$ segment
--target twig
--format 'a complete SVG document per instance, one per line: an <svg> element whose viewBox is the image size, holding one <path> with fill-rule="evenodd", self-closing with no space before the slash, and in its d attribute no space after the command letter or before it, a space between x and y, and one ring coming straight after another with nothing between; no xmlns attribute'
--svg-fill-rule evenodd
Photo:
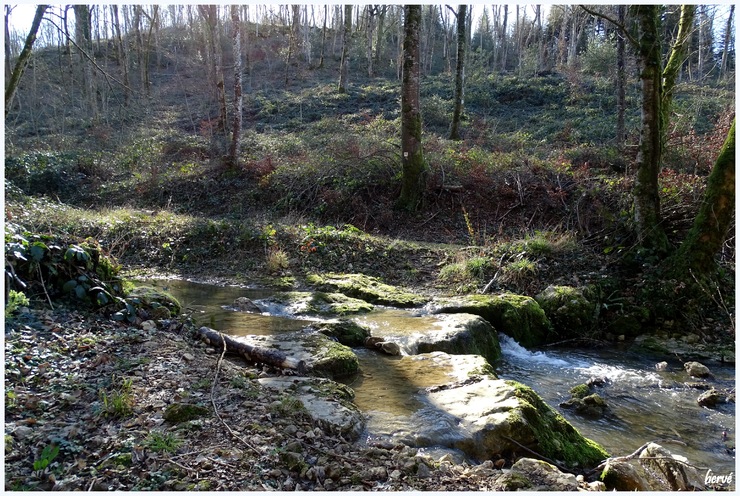
<svg viewBox="0 0 740 496"><path fill-rule="evenodd" d="M47 300L50 306L51 310L54 310L52 302L46 288L41 271L40 266L37 267L37 268L42 288L47 298Z"/></svg>
<svg viewBox="0 0 740 496"><path fill-rule="evenodd" d="M608 463L613 462L625 462L637 457L653 442L651 441L644 444L634 452L628 455L620 457L611 457L605 460L599 465L588 473L587 475L593 474L604 469Z"/></svg>
<svg viewBox="0 0 740 496"><path fill-rule="evenodd" d="M549 458L525 446L513 439L507 436L502 436L506 439L515 444L526 451L540 459L549 463L559 469L560 471L568 473L572 470L561 466L556 462Z"/></svg>
<svg viewBox="0 0 740 496"><path fill-rule="evenodd" d="M211 388L211 403L213 407L215 415L233 437L257 454L262 456L262 453L255 447L245 440L235 432L231 428L223 419L220 415L215 400L215 390L222 363L227 350L225 337L221 334L223 350L218 360Z"/></svg>
<svg viewBox="0 0 740 496"><path fill-rule="evenodd" d="M95 477L91 482L87 490L87 492L91 492L92 491L94 486L97 481L97 477Z"/></svg>

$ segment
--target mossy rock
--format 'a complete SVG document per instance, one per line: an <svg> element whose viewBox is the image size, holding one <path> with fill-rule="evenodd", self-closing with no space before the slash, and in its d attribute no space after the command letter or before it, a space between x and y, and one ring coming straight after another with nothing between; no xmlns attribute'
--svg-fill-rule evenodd
<svg viewBox="0 0 740 496"><path fill-rule="evenodd" d="M524 347L533 347L546 343L553 335L552 326L544 312L537 302L532 297L508 293L502 293L495 295L471 295L437 300L430 305L433 313L468 313L480 316L487 320L499 331L511 337Z"/></svg>
<svg viewBox="0 0 740 496"><path fill-rule="evenodd" d="M515 472L510 471L504 473L495 480L493 489L497 491L514 491L531 488L532 484L525 475Z"/></svg>
<svg viewBox="0 0 740 496"><path fill-rule="evenodd" d="M311 365L311 375L330 378L334 379L347 377L357 374L359 370L359 362L358 358L349 347L334 341L322 334L315 334L307 339L307 346L311 347L312 342L315 344L313 357L315 361Z"/></svg>
<svg viewBox="0 0 740 496"><path fill-rule="evenodd" d="M588 300L581 289L568 286L557 286L551 285L535 297L536 300L561 338L576 337L583 335L594 327L598 311L598 305Z"/></svg>
<svg viewBox="0 0 740 496"><path fill-rule="evenodd" d="M573 387L569 391L573 398L577 398L582 399L590 394L590 387L586 384L580 384Z"/></svg>
<svg viewBox="0 0 740 496"><path fill-rule="evenodd" d="M183 403L173 403L168 405L163 415L164 419L169 422L175 424L186 422L207 415L210 411L209 409L198 405Z"/></svg>
<svg viewBox="0 0 740 496"><path fill-rule="evenodd" d="M346 346L353 347L359 347L364 345L366 338L370 336L370 329L357 323L347 319L340 319L338 320L328 321L320 323L316 326L318 332L335 339L340 343Z"/></svg>
<svg viewBox="0 0 740 496"><path fill-rule="evenodd" d="M281 305L285 305L289 313L297 315L311 314L325 316L339 316L371 312L374 308L373 305L364 300L350 297L340 293L327 293L319 291L315 292L300 292L294 291L275 294L266 300Z"/></svg>
<svg viewBox="0 0 740 496"><path fill-rule="evenodd" d="M521 400L520 409L523 417L516 419L512 419L513 424L522 423L522 428L531 429L538 447L537 451L552 459L561 461L567 466L592 467L597 465L609 456L602 446L595 442L582 436L568 421L548 405L530 388L514 381L505 381L515 388L515 395ZM512 430L517 429L516 424Z"/></svg>
<svg viewBox="0 0 740 496"><path fill-rule="evenodd" d="M170 317L181 314L182 307L180 303L174 296L167 292L150 286L136 286L128 295L126 299L136 306L144 309L150 312L155 311L157 315L164 316L163 311L157 309L162 308L168 310Z"/></svg>
<svg viewBox="0 0 740 496"><path fill-rule="evenodd" d="M306 281L320 291L329 292L339 292L354 298L359 298L370 303L405 308L420 306L428 302L428 298L416 294L405 292L399 288L383 283L377 278L361 274L344 274L328 273L324 274L309 274Z"/></svg>

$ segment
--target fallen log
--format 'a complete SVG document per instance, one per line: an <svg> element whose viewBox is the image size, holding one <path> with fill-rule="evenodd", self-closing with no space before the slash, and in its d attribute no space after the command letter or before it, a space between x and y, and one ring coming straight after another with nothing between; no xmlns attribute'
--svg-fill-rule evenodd
<svg viewBox="0 0 740 496"><path fill-rule="evenodd" d="M292 369L304 375L307 371L307 366L304 360L299 360L284 353L278 350L254 346L236 340L216 330L205 327L201 327L198 331L198 336L206 343L219 350L226 346L226 350L240 355L250 362L262 363L281 368Z"/></svg>

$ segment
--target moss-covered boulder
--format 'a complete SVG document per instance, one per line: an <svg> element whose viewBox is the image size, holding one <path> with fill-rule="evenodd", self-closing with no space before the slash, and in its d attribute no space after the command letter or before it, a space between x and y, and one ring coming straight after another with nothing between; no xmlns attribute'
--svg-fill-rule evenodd
<svg viewBox="0 0 740 496"><path fill-rule="evenodd" d="M164 315L163 309L167 310L170 316L175 316L181 313L182 307L179 301L169 293L163 290L148 286L142 285L134 288L128 295L126 300L132 304L138 309L146 312L148 316L156 315L160 317Z"/></svg>
<svg viewBox="0 0 740 496"><path fill-rule="evenodd" d="M581 336L592 329L595 324L598 313L598 305L590 301L584 294L583 290L569 286L558 286L550 285L535 297L535 299L546 315L553 326L554 330L563 338Z"/></svg>
<svg viewBox="0 0 740 496"><path fill-rule="evenodd" d="M573 467L594 467L609 456L604 449L595 442L583 437L569 422L547 404L530 388L513 381L485 378L478 381L468 381L430 392L427 400L440 414L440 423L446 414L456 421L447 425L447 446L458 449L479 460L489 459L496 454L507 456L519 456L529 454L520 447L524 446L557 462L561 465Z"/></svg>
<svg viewBox="0 0 740 496"><path fill-rule="evenodd" d="M318 331L318 332L337 340L341 344L351 347L359 347L364 345L366 340L370 335L370 329L366 327L348 319L337 319L316 324L312 327Z"/></svg>
<svg viewBox="0 0 740 496"><path fill-rule="evenodd" d="M303 411L311 417L314 423L332 434L341 435L353 440L359 437L365 427L365 418L352 401L354 394L351 388L328 379L300 377L270 377L259 379L260 386L280 392L284 396L295 399L301 406Z"/></svg>
<svg viewBox="0 0 740 496"><path fill-rule="evenodd" d="M405 308L420 306L426 303L429 299L419 295L406 292L397 287L383 283L378 278L360 274L345 274L328 273L324 274L310 274L306 277L308 283L315 286L317 290L327 292L339 292L354 298L359 298L370 303Z"/></svg>
<svg viewBox="0 0 740 496"><path fill-rule="evenodd" d="M284 308L283 312L295 315L304 315L308 314L326 316L339 316L371 312L374 306L366 301L348 296L341 293L327 293L319 291L313 292L303 292L293 291L289 292L278 293L262 301L263 304L272 305L277 305Z"/></svg>
<svg viewBox="0 0 740 496"><path fill-rule="evenodd" d="M273 349L281 352L295 360L304 362L307 372L311 375L333 379L351 376L357 373L359 369L359 362L357 357L350 348L321 333L300 331L283 333L272 335L253 335L231 336L234 340L256 347Z"/></svg>
<svg viewBox="0 0 740 496"><path fill-rule="evenodd" d="M552 326L544 312L535 300L531 297L507 293L493 295L471 295L439 299L427 305L433 313L468 313L480 316L488 321L499 331L511 337L524 347L532 347L546 343L553 335Z"/></svg>
<svg viewBox="0 0 740 496"><path fill-rule="evenodd" d="M496 331L486 320L478 316L470 314L448 314L440 316L440 323L423 334L417 335L413 343L418 353L426 353L436 351L441 351L453 355L480 355L492 364L499 360L501 356L501 350Z"/></svg>

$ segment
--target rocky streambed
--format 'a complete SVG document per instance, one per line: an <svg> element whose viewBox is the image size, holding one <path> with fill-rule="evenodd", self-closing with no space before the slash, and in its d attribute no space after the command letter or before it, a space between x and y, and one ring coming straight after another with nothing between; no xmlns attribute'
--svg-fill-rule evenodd
<svg viewBox="0 0 740 496"><path fill-rule="evenodd" d="M273 293L241 288L222 288L171 280L162 284L196 312L196 318L249 345L276 350L306 362L308 375L260 378L263 387L294 395L323 429L361 444L392 446L400 444L417 448L436 459L475 464L485 461L506 470L522 457L543 458L567 471L582 472L597 465L608 456L602 445L579 434L589 421L558 407L557 395L564 396L563 388L553 397L551 387L546 393L547 402L537 391L540 380L535 375L529 388L527 374L508 373L502 353L497 330L504 329L526 343L540 342L554 329L538 301L517 295L475 296L430 300L405 294L393 288L381 297L372 296L378 285L374 280L360 280L364 287L353 289L330 284L331 277L318 281L326 291ZM715 473L728 471L734 463L734 406L713 417L709 431L715 431L719 423L724 430L723 445L710 447L723 453L709 458ZM584 430L615 442L608 442L612 456L624 454L613 450L635 442L619 443L620 431L632 427L616 418L612 431ZM413 308L404 310L385 306L399 297L399 307ZM689 444L678 438L678 451ZM568 415L579 427L579 431L562 414ZM731 379L723 375L724 385ZM664 389L659 382L654 388Z"/></svg>

